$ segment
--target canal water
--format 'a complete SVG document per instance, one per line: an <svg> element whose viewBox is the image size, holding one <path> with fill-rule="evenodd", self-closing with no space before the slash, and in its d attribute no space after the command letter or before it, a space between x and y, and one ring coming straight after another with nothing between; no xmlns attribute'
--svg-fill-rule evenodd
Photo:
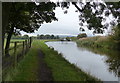
<svg viewBox="0 0 120 83"><path fill-rule="evenodd" d="M118 81L118 70L119 72L118 68L120 64L120 52L100 50L98 49L92 49L80 47L77 47L79 46L75 43L77 42L69 42L63 41L65 42L58 41L54 41L56 42L46 42L46 43L49 47L53 47L54 49L60 53L62 53L63 56L66 60L75 65L79 68L93 76L94 76L99 79L103 81Z"/></svg>

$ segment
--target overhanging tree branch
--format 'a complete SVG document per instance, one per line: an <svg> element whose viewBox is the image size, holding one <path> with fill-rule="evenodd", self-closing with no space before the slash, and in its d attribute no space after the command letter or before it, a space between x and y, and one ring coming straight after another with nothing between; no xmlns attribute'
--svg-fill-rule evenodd
<svg viewBox="0 0 120 83"><path fill-rule="evenodd" d="M72 2L72 3L79 11L80 12L84 11L82 10L77 6L76 2Z"/></svg>

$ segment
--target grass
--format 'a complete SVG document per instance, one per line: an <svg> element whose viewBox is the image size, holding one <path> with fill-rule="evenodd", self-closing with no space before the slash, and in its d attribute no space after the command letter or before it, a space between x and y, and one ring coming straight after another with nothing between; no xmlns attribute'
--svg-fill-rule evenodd
<svg viewBox="0 0 120 83"><path fill-rule="evenodd" d="M37 42L33 42L32 46L29 52L27 53L22 61L21 60L19 64L18 62L18 67L17 65L16 69L13 70L15 71L11 70L9 75L7 76L5 80L8 81L37 81L38 77L37 79L37 75L38 71L37 73L38 65L38 58L37 53L38 55L37 51L39 50L36 50L40 47L35 43Z"/></svg>
<svg viewBox="0 0 120 83"><path fill-rule="evenodd" d="M114 43L112 42L111 41L108 36L95 36L97 37L92 37L82 38L76 41L78 46L87 46L95 48L99 48L110 49L114 49L115 47Z"/></svg>
<svg viewBox="0 0 120 83"><path fill-rule="evenodd" d="M11 42L16 42L17 41L21 42L21 43L17 43L17 46L20 45L22 46L17 47L17 52L15 53L20 54L22 52L23 46L22 45L22 41L26 41L23 39L12 39ZM9 52L9 53L12 57L14 53L14 49L11 49ZM10 48L14 47L14 43L10 43ZM5 38L4 44L4 48L5 48L6 40Z"/></svg>
<svg viewBox="0 0 120 83"><path fill-rule="evenodd" d="M51 69L53 74L53 77L55 81L89 81L87 80L91 81L95 81L96 79L89 75L83 72L72 64L71 64L64 59L60 53L59 55L57 51L53 51L53 49L50 49L45 43L45 41L36 41L37 46L39 43L40 45L40 47L43 52L45 56L45 60L48 65Z"/></svg>
<svg viewBox="0 0 120 83"><path fill-rule="evenodd" d="M11 42L19 41L23 42L21 41L26 41L23 39L11 39ZM14 43L10 43L10 48L14 46ZM4 44L4 48L5 48L6 40L5 38ZM18 43L18 45L20 44L22 43Z"/></svg>
<svg viewBox="0 0 120 83"><path fill-rule="evenodd" d="M17 55L22 54L23 50L23 46L22 43L17 43L17 47L16 52ZM14 48L10 50L9 49L9 53L12 58L14 60L15 55L14 54ZM14 69L15 68L12 68L11 66L7 67L10 68L6 70L5 68L4 72L8 72L8 73L13 71ZM11 42L19 41L23 42L21 41L25 41L26 40L15 39L17 40L13 39L15 40L11 40ZM10 43L10 48L14 47L14 43ZM7 60L6 61L10 59L12 59L8 57L7 57L3 59ZM11 77L9 76L8 76L7 79ZM5 41L6 43L6 40ZM13 63L14 63L14 62L13 61ZM17 70L15 70L15 71L16 71ZM15 72L13 72L13 73L14 73ZM11 73L11 75L12 75L12 74ZM11 79L10 78L10 80L11 80Z"/></svg>
<svg viewBox="0 0 120 83"><path fill-rule="evenodd" d="M32 44L32 46L29 52L25 55L24 59L20 61L20 62L16 68L11 70L9 75L7 76L5 80L8 81L38 81L38 76L37 78L38 73L37 71L39 63L37 62L39 62L38 55L38 50L40 47L42 51L45 56L44 59L47 64L51 70L52 71L52 75L54 79L54 81L97 81L99 80L95 78L86 73L85 73L76 67L72 64L71 64L63 58L61 54L58 54L58 52L53 50L53 49L50 48L45 44L46 40L34 40Z"/></svg>

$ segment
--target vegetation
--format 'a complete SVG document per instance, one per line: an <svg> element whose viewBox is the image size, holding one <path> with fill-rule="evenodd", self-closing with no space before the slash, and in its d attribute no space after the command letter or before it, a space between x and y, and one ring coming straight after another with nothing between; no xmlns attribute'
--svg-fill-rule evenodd
<svg viewBox="0 0 120 83"><path fill-rule="evenodd" d="M39 48L37 44L34 43L36 42L33 42L32 47L31 47L29 52L25 55L24 59L23 59L20 61L15 69L10 69L10 73L9 74L6 78L5 81L38 81L38 76L37 78L38 71L37 71L39 66L37 65L39 65L38 60L39 62L38 58L39 60L38 55L38 48Z"/></svg>
<svg viewBox="0 0 120 83"><path fill-rule="evenodd" d="M2 71L3 71L2 75L3 81L5 79L11 69L13 70L16 66L19 61L21 61L22 58L23 60L24 55L28 52L30 45L31 47L30 43L30 39L29 42L26 40L11 40L9 52L10 56L9 57L3 56L2 57L2 63L3 67L2 65Z"/></svg>
<svg viewBox="0 0 120 83"><path fill-rule="evenodd" d="M76 41L77 39L77 37L71 37L69 38L73 41Z"/></svg>
<svg viewBox="0 0 120 83"><path fill-rule="evenodd" d="M119 47L120 43L120 25L115 27L114 26L112 34L110 36L111 43L112 41L114 44L115 47L116 45L116 49L120 49L120 45Z"/></svg>
<svg viewBox="0 0 120 83"><path fill-rule="evenodd" d="M17 43L17 45L16 54L20 54L21 53L23 49L23 44L22 46L23 43L22 42L26 40L22 39L12 39L11 42L19 42L21 43ZM15 45L15 43L10 43L10 47L11 51L10 49L9 52L10 56L14 56L14 48L13 48ZM6 41L7 40L3 41L6 42ZM4 54L3 58L5 56ZM4 47L5 49L5 44Z"/></svg>
<svg viewBox="0 0 120 83"><path fill-rule="evenodd" d="M48 35L37 35L37 39L59 39L59 36L50 35L46 34Z"/></svg>
<svg viewBox="0 0 120 83"><path fill-rule="evenodd" d="M61 54L58 54L58 52L53 50L53 48L49 48L45 43L46 39L44 42L44 40L40 41L41 40L35 40L32 45L32 46L30 50L25 57L18 65L15 70L11 70L11 72L7 78L5 79L9 81L11 80L14 81L37 81L38 79L37 74L38 76L38 70L37 70L39 66L38 66L39 64L38 63L39 59L38 54L38 49L41 49L44 55L44 59L47 64L50 68L52 72L52 75L54 79L54 81L97 81L97 79L94 79L96 78L90 76L90 75L83 72L72 64L71 64L64 59Z"/></svg>
<svg viewBox="0 0 120 83"><path fill-rule="evenodd" d="M77 44L83 46L87 46L97 48L95 47L100 48L110 49L119 50L120 49L119 44L120 46L120 27L116 26L115 29L114 27L112 33L108 36L98 36L92 37L82 38L78 40L77 39Z"/></svg>
<svg viewBox="0 0 120 83"><path fill-rule="evenodd" d="M3 37L2 41L4 42L5 34L7 34L5 49L5 54L6 56L10 56L8 49L10 48L10 44L11 38L14 34L19 34L20 31L25 31L23 32L31 33L38 29L41 25L41 24L51 22L54 20L56 21L57 19L54 12L56 6L62 7L64 10L65 6L68 9L70 5L70 2L58 2L56 3L52 2L44 3L46 2L42 2L37 5L34 3L4 3L2 4L3 12L3 34L2 32ZM117 25L117 28L113 30L115 31L112 35L108 37L97 37L87 38L83 38L77 41L78 45L81 45L94 47L98 47L110 49L118 49L120 44L120 14L119 10L120 6L120 2L113 3L109 2L102 3L94 2L86 2L86 4L80 3L81 9L76 2L71 2L77 9L80 13L79 17L80 23L80 30L84 31L84 23L88 22L87 23L87 27L89 30L93 30L93 33L103 33L105 28L106 29L107 29L109 25ZM12 74L17 74L12 76L8 76L8 78L11 78L11 80L25 80L30 81L37 80L36 71L38 68L38 58L37 54L36 54L39 47L40 45L40 47L43 52L45 56L45 60L48 65L51 69L53 73L54 80L57 81L65 80L70 81L77 80L93 80L95 79L91 77L80 71L75 67L75 68L65 60L61 57L61 55L46 46L43 41L39 42L40 41L34 41L33 46L27 55L25 59L23 59L14 72L12 71L11 70ZM107 19L106 18L107 16L108 18L111 13L116 19L117 23L116 24L114 19L108 25L107 23L103 25L102 24L103 21ZM49 37L48 38L48 35L44 38L49 39L51 38L55 39L53 35ZM28 36L26 35L23 37L27 38ZM66 14L67 12L68 11L63 12ZM38 37L38 39L40 38L42 37ZM84 36L81 37L85 37L85 34Z"/></svg>
<svg viewBox="0 0 120 83"><path fill-rule="evenodd" d="M115 26L113 25L119 25L120 23L120 14L119 16L120 12L119 13L120 4L119 6L120 2L119 1L117 2L96 2L93 0L90 2L85 2L85 5L84 2L60 2L57 3L59 7L61 5L62 8L66 8L69 9L70 3L72 3L72 6L73 4L79 13L79 21L80 29L81 31L85 31L84 23L87 23L87 26L88 30L93 30L93 33L103 33L105 28L106 29L107 29L109 25ZM103 24L101 23L105 21L107 17L109 17L110 14L112 14L116 20L118 24L116 24L114 20L113 21L112 19L110 23L107 23ZM76 4L79 3L81 4Z"/></svg>
<svg viewBox="0 0 120 83"><path fill-rule="evenodd" d="M13 40L14 39L18 40L19 38L19 40L24 39L22 40L29 39L29 36L27 35L22 35L24 36L18 35L12 35L11 39Z"/></svg>
<svg viewBox="0 0 120 83"><path fill-rule="evenodd" d="M66 37L66 39L67 41L71 41L70 37Z"/></svg>
<svg viewBox="0 0 120 83"><path fill-rule="evenodd" d="M101 48L104 49L102 48L107 49L117 49L115 43L113 42L111 42L110 37L104 36L95 36L97 37L92 37L84 38L77 40L78 47L79 46L87 46L95 48Z"/></svg>
<svg viewBox="0 0 120 83"><path fill-rule="evenodd" d="M52 20L57 20L56 16L55 18L55 13L52 11L54 10L56 5L54 4L56 3L50 2L46 3L44 2L40 2L42 3L38 6L34 3L10 3L9 2L10 7L9 7L8 20L5 21L9 21L6 24L5 31L3 31L3 35L4 33L3 37L4 39L4 36L7 32L7 38L6 42L5 51L6 56L9 56L9 52L8 51L11 38L13 34L19 34L20 31L24 31L28 33L31 33L38 29L41 25L42 24L45 22L48 23L48 22L52 22ZM4 3L6 4L3 4L3 9L5 8L8 3ZM5 18L3 15L3 19Z"/></svg>
<svg viewBox="0 0 120 83"><path fill-rule="evenodd" d="M81 38L87 37L87 34L85 33L80 33L82 34L78 34L77 38L79 38L77 39Z"/></svg>
<svg viewBox="0 0 120 83"><path fill-rule="evenodd" d="M7 32L7 40L5 49L5 53L9 56L9 52L6 50L10 48L9 47L10 41L13 34L19 34L20 31L24 31L28 33L31 33L38 29L44 22L49 23L47 22L52 22L52 20L57 20L57 19L53 10L54 10L56 6L69 9L70 3L70 2L58 2L56 3L52 2L44 3L46 2L42 2L38 5L37 5L34 3L4 3L3 6L3 40L4 42L4 36ZM83 27L85 22L87 22L88 26L87 28L90 30L95 30L92 32L97 33L103 33L104 31L104 29L108 28L108 26L109 24L102 25L103 20L106 20L107 15L108 16L113 13L114 19L115 17L119 26L120 22L119 20L120 18L119 14L120 14L119 10L120 6L119 4L120 2L113 3L105 2L103 3L99 2L99 3L92 1L94 2L86 2L86 4L83 4L83 2L80 3L81 9L77 4L77 2L71 2L73 6L74 5L80 13L79 17L80 23L80 30L84 31ZM110 22L111 25L115 25L116 24L113 19L113 21ZM103 17L103 13L106 16L106 17ZM94 8L94 12L92 11ZM67 13L67 10L66 12L63 13ZM9 8L8 6L9 4ZM82 6L83 5L85 6Z"/></svg>
<svg viewBox="0 0 120 83"><path fill-rule="evenodd" d="M53 74L54 81L94 81L96 80L92 77L83 72L76 67L69 63L68 63L64 58L63 59L61 54L58 54L58 52L53 50L53 48L50 49L45 43L45 41L36 41L37 44L40 43L40 47L45 56L45 60L48 65L51 69Z"/></svg>

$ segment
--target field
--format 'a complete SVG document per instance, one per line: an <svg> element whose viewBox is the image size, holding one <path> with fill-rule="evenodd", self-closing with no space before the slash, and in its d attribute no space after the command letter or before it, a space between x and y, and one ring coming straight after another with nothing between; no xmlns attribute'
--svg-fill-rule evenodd
<svg viewBox="0 0 120 83"><path fill-rule="evenodd" d="M59 53L53 49L49 48L45 43L46 40L34 40L32 44L32 46L28 53L25 55L24 59L19 62L17 67L14 70L10 71L9 75L6 78L7 81L39 81L42 79L39 79L40 74L38 68L39 70L39 63L40 65L39 57L39 53L38 55L39 50L41 50L44 56L44 59L43 60L47 65L52 73L53 80L56 81L97 81L97 79L93 77L88 74L85 73L76 67L72 64L71 64L64 59L61 54L57 54Z"/></svg>
<svg viewBox="0 0 120 83"><path fill-rule="evenodd" d="M21 41L26 41L23 39L12 39L11 42L19 41L23 42ZM10 48L13 47L14 47L14 43L10 43ZM4 48L5 48L6 40L5 38L4 44ZM19 44L20 44L20 43L19 42Z"/></svg>
<svg viewBox="0 0 120 83"><path fill-rule="evenodd" d="M20 42L18 43L17 44L17 51L16 49L18 55L21 51L22 53L23 45L22 47L23 41L26 41L23 39L12 39L10 42L10 48L11 50L9 52L10 55L12 56L14 52L14 48L15 44L14 42ZM5 38L4 45L4 50L5 48L6 40Z"/></svg>

